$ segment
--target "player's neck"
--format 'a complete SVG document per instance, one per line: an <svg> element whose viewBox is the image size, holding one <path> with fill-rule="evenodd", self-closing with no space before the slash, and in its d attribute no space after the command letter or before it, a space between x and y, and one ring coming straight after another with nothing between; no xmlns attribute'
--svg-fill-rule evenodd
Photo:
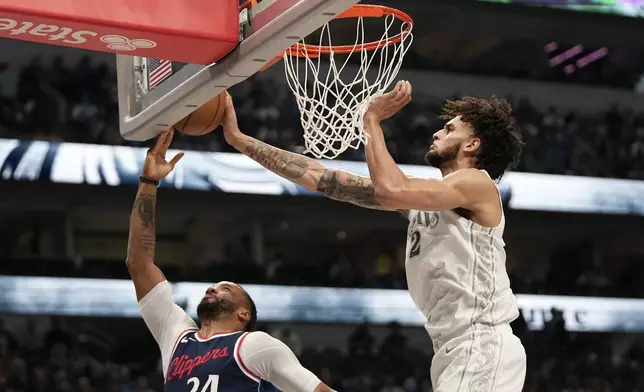
<svg viewBox="0 0 644 392"><path fill-rule="evenodd" d="M459 170L475 167L472 164L471 160L464 158L466 159L457 158L441 166L439 170L441 171L443 177L448 175Z"/></svg>
<svg viewBox="0 0 644 392"><path fill-rule="evenodd" d="M207 339L215 335L221 334L238 332L243 330L243 329L236 320L218 320L214 321L208 321L202 322L199 334L201 338Z"/></svg>

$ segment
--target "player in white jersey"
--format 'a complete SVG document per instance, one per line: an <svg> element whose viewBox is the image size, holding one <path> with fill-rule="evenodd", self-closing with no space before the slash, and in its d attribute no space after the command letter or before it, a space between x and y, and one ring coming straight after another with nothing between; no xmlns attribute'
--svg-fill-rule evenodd
<svg viewBox="0 0 644 392"><path fill-rule="evenodd" d="M278 390L288 392L334 392L312 373L303 367L290 349L283 343L262 332L252 332L257 319L255 304L247 292L239 286L230 282L221 282L204 290L205 294L197 308L200 326L173 302L172 289L161 271L154 263L155 239L155 214L157 187L160 181L170 173L184 154L179 154L169 161L164 158L173 138L173 129L160 135L155 146L147 153L134 206L131 214L127 258L127 266L133 280L143 319L160 347L166 392L198 391L203 392L270 392Z"/></svg>
<svg viewBox="0 0 644 392"><path fill-rule="evenodd" d="M435 133L426 158L428 163L440 169L443 175L441 180L408 177L398 167L388 151L380 123L395 114L411 101L411 84L399 81L394 90L375 99L364 117L365 131L369 137L365 150L371 178L359 176L339 170L327 169L315 160L275 148L241 133L238 127L231 98L227 96L227 111L224 130L226 139L230 144L271 171L312 191L318 191L333 199L352 203L363 207L402 212L410 221L408 232L406 270L410 294L417 307L427 319L426 328L432 340L435 353L432 363L431 376L435 392L521 392L526 371L526 357L522 344L512 332L509 323L519 316L516 299L511 290L505 266L504 243L502 237L505 223L501 200L494 180L517 163L523 144L514 124L509 103L495 98L489 100L467 97L446 103L442 117L448 120L444 128Z"/></svg>

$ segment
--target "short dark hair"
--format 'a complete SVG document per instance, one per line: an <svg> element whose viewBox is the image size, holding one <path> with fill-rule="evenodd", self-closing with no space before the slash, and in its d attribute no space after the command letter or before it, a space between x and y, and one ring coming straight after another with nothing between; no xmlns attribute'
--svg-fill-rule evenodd
<svg viewBox="0 0 644 392"><path fill-rule="evenodd" d="M250 318L247 322L244 331L251 332L255 330L257 323L257 309L255 303L249 294L246 290L242 288L242 291L244 294L248 303L247 303L250 313Z"/></svg>
<svg viewBox="0 0 644 392"><path fill-rule="evenodd" d="M462 121L469 124L473 129L474 135L482 141L476 156L476 164L477 168L486 170L493 179L499 179L504 172L517 166L524 144L522 138L512 114L512 105L506 100L495 97L484 99L468 96L455 100L448 100L443 107L441 118L448 121L460 115Z"/></svg>

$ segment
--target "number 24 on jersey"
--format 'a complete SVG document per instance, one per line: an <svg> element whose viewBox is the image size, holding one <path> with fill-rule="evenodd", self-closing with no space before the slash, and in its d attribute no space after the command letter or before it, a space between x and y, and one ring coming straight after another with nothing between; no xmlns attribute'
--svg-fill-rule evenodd
<svg viewBox="0 0 644 392"><path fill-rule="evenodd" d="M200 382L199 378L195 377L188 379L187 384L192 384L190 392L218 392L219 375L209 375L208 379L200 390Z"/></svg>

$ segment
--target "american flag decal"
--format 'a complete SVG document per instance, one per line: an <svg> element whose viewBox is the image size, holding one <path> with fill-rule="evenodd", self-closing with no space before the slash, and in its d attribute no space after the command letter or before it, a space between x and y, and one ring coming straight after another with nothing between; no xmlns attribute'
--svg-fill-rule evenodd
<svg viewBox="0 0 644 392"><path fill-rule="evenodd" d="M168 60L164 60L152 58L147 58L148 74L148 88L151 89L155 87L172 74L172 62Z"/></svg>

